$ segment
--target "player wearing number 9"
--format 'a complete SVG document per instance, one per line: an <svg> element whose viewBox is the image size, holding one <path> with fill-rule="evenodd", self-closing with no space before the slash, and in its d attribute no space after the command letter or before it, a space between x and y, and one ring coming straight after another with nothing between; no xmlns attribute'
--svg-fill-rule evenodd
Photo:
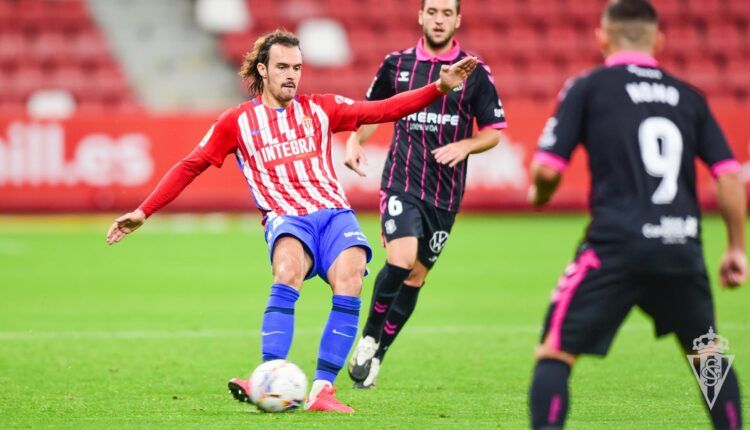
<svg viewBox="0 0 750 430"><path fill-rule="evenodd" d="M533 184L529 192L530 202L537 207L545 206L555 191L574 149L580 144L586 149L591 177L590 209L592 218L574 261L570 264L554 292L536 355L537 361L530 394L532 428L562 428L568 408L568 375L579 354L605 355L617 330L632 307L638 306L653 319L657 335L675 333L682 347L691 352L692 340L717 327L700 238L700 213L695 184L695 158L706 164L716 178L718 204L728 232L728 247L721 263L720 278L723 287L738 287L747 277L744 237L745 191L738 174L739 166L702 93L660 68L654 56L663 43L655 9L645 0L612 0L605 11L596 37L606 58L604 66L570 81L560 94L558 108L544 130L531 168ZM732 367L709 414L715 428L742 428L739 384Z"/></svg>

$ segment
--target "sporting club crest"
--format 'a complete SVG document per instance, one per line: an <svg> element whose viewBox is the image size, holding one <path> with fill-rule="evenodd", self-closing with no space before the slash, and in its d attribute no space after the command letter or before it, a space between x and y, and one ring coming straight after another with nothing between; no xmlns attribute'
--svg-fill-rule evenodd
<svg viewBox="0 0 750 430"><path fill-rule="evenodd" d="M725 338L716 334L711 326L707 333L693 340L693 349L697 353L694 355L687 355L688 361L697 379L705 399L711 410L719 394L727 374L731 368L735 356L722 354L729 349L729 341Z"/></svg>

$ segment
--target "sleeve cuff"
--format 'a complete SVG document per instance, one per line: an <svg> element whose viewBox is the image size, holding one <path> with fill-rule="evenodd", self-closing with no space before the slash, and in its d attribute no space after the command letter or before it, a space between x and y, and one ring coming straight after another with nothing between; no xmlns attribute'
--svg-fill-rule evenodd
<svg viewBox="0 0 750 430"><path fill-rule="evenodd" d="M481 131L488 128L500 130L508 128L506 120L501 122L499 122L487 125L482 126L478 129Z"/></svg>
<svg viewBox="0 0 750 430"><path fill-rule="evenodd" d="M737 172L741 170L741 165L737 160L732 158L733 159L726 159L713 164L710 169L713 176L718 177L724 174Z"/></svg>
<svg viewBox="0 0 750 430"><path fill-rule="evenodd" d="M534 156L533 162L546 166L560 173L562 173L566 168L568 164L568 160L556 154L551 153L546 151L537 151Z"/></svg>

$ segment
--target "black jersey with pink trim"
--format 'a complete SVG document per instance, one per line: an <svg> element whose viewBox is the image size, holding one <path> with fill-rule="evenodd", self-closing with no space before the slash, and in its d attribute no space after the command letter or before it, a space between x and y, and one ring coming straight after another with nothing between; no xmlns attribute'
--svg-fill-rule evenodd
<svg viewBox="0 0 750 430"><path fill-rule="evenodd" d="M453 168L437 163L431 151L437 148L472 136L475 118L479 129L488 128L503 129L507 127L502 103L499 99L489 67L481 63L464 84L455 89L420 112L405 117L395 122L393 136L381 180L381 189L407 193L440 209L458 212L464 191L467 171L467 160ZM463 51L455 40L450 51L436 57L425 52L421 38L417 46L387 55L366 95L368 100L381 100L398 93L423 86L438 79L441 65L451 64L473 54Z"/></svg>
<svg viewBox="0 0 750 430"><path fill-rule="evenodd" d="M739 166L703 95L695 89L661 69L652 57L634 52L624 52L608 57L606 65L570 82L562 92L556 113L548 122L542 134L535 160L559 171L565 168L575 147L581 142L588 154L591 177L590 207L592 218L585 239L592 244L615 244L627 257L627 263L644 270L673 271L704 270L700 234L700 211L696 190L695 158L699 159L707 165L715 176L738 170Z"/></svg>

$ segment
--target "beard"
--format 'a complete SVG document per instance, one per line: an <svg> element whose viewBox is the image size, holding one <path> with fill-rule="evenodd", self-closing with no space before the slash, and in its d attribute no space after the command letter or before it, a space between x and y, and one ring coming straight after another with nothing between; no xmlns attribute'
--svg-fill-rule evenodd
<svg viewBox="0 0 750 430"><path fill-rule="evenodd" d="M437 41L430 36L427 30L423 30L424 38L425 36L425 41L429 46L432 50L439 50L445 48L452 40L455 30L449 33L446 33L445 39L441 41Z"/></svg>

